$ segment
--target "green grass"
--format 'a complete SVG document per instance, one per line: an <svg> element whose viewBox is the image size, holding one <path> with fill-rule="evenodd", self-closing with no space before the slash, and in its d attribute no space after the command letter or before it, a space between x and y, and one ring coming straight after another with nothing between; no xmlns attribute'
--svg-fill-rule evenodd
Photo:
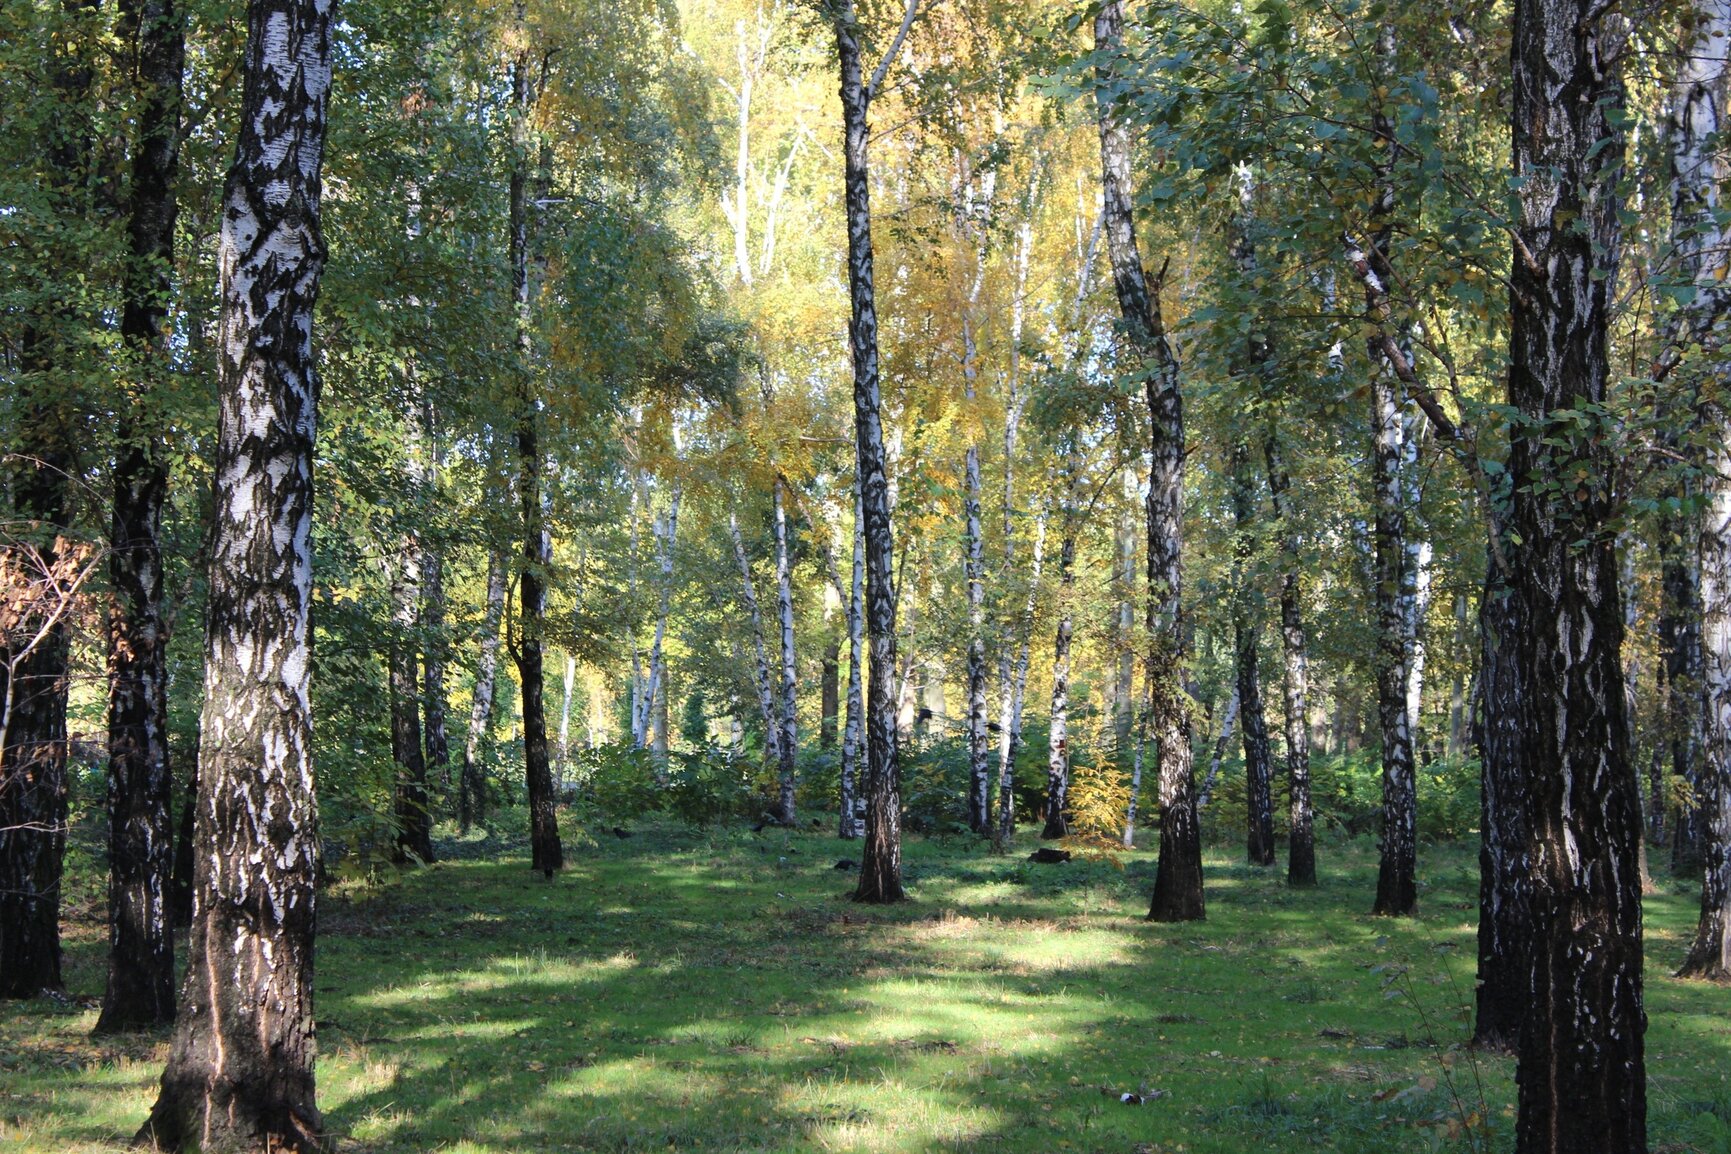
<svg viewBox="0 0 1731 1154"><path fill-rule="evenodd" d="M1375 861L1367 844L1323 847L1321 888L1290 892L1280 872L1249 869L1223 848L1208 855L1209 921L1173 927L1144 923L1153 855L1048 868L990 854L967 840L909 840L905 864L915 901L884 910L849 902L853 876L830 868L858 846L811 834L696 831L669 825L577 844L571 868L550 884L531 874L517 846L445 842L453 860L372 882L344 881L322 897L317 976L321 1107L346 1152L453 1152L697 1150L1310 1151L1502 1150L1511 1146L1512 1062L1462 1050L1472 985L1476 859L1467 845L1424 850L1420 919L1370 919ZM112 1151L147 1113L167 1044L161 1036L121 1043L88 1039L102 978L96 879L85 861L69 911L69 984L85 1003L0 1005L0 1151ZM1694 915L1687 887L1671 887L1648 903L1650 1130L1655 1151L1731 1151L1731 992L1669 978ZM1162 1092L1142 1107L1119 1103L1122 1091Z"/></svg>

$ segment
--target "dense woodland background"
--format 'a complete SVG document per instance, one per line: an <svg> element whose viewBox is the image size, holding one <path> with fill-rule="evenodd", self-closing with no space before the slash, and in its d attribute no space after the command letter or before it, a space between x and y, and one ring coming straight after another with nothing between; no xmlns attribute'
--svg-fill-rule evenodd
<svg viewBox="0 0 1731 1154"><path fill-rule="evenodd" d="M1578 288L1599 301L1601 386L1536 420L1511 391L1511 292L1521 298L1534 176L1510 170L1510 118L1525 81L1511 4L1287 2L1078 6L972 0L831 7L775 2L345 0L331 19L317 314L310 716L322 879L360 884L530 821L534 867L549 874L595 846L560 844L559 813L598 835L664 820L863 832L874 778L864 689L877 677L894 708L901 828L917 835L975 834L1008 850L1018 822L1099 861L1157 839L1178 742L1188 747L1205 839L1306 884L1356 837L1380 837L1375 912L1410 916L1422 902L1416 845L1485 839L1485 908L1500 908L1525 836L1497 826L1497 718L1580 686L1512 681L1498 646L1534 629L1499 612L1555 558L1592 555L1623 684L1602 742L1611 761L1607 844L1638 838L1649 883L1708 884L1695 971L1725 978L1727 756L1712 646L1724 631L1722 356L1724 5L1662 3L1598 20L1593 59L1621 79L1586 105L1606 128L1563 165L1581 201L1547 226L1587 238ZM55 945L64 846L94 845L127 796L158 799L136 857L174 885L151 900L186 922L193 899L195 777L213 632L210 593L222 360L218 249L244 94L242 13L235 4L18 0L0 11L0 426L5 430L5 762L0 780L0 988L23 998L63 987ZM857 271L835 29L862 35L870 112L869 179L893 605L893 667L865 663L868 535L856 485ZM125 795L108 731L126 705L127 659L157 652L164 712L146 724L156 785ZM1150 587L1149 547L1169 466L1181 484L1183 590ZM174 1016L168 983L116 994L112 976L104 1023ZM1481 1042L1515 1044L1526 970L1500 1010L1479 997ZM1127 304L1124 253L1139 247L1158 343ZM1125 140L1128 185L1102 179L1103 116ZM1542 500L1585 511L1545 541L1532 537ZM1175 441L1153 401L1167 373L1185 402ZM1621 907L1613 937L1639 951L1639 913ZM1483 913L1480 946L1496 965L1503 924ZM149 523L161 557L147 565L131 546ZM64 721L38 713L62 684Z"/></svg>

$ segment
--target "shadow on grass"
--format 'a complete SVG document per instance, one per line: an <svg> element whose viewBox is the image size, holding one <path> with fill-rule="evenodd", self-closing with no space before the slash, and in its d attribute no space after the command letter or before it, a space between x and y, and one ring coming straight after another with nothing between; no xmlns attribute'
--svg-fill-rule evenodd
<svg viewBox="0 0 1731 1154"><path fill-rule="evenodd" d="M1422 918L1397 922L1365 916L1375 861L1363 846L1336 847L1319 890L1289 891L1278 873L1209 858L1210 921L1172 927L1144 923L1151 855L1132 854L1124 871L1100 863L1041 868L958 841L910 841L905 852L916 901L884 909L851 903L852 875L830 868L858 846L809 833L748 834L642 825L630 839L592 838L552 884L517 860L465 856L323 898L318 983L321 1104L345 1151L862 1150L1102 1151L1407 1150L1498 1148L1512 1094L1509 1063L1455 1053L1471 988L1474 873L1467 848L1427 852ZM21 1149L65 1150L114 1142L144 1115L160 1064L161 1044L93 1058L86 1014L43 1017L19 1033L83 1053L82 1065L54 1066L48 1048L0 1065L0 1123L26 1138ZM1726 1049L1723 990L1652 980L1655 1139L1688 1145L1718 1122ZM1650 917L1656 934L1681 934L1685 902L1659 900ZM1423 1013L1383 989L1388 967L1404 968ZM1118 1094L1158 1092L1146 1106L1125 1106Z"/></svg>

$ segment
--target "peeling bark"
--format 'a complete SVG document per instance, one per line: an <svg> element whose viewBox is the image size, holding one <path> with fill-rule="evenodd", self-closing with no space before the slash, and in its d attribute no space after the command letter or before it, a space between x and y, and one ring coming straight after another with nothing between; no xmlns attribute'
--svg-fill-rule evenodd
<svg viewBox="0 0 1731 1154"><path fill-rule="evenodd" d="M1112 67L1101 64L1096 92L1104 193L1103 218L1116 292L1131 348L1145 375L1152 451L1147 503L1149 596L1148 615L1151 722L1160 751L1159 792L1161 835L1156 881L1148 919L1159 921L1199 920L1205 917L1200 843L1192 765L1191 720L1183 679L1190 645L1182 594L1182 508L1184 465L1183 403L1178 362L1168 342L1159 301L1161 277L1148 281L1135 240L1129 137L1112 104ZM1102 55L1115 53L1122 37L1122 0L1105 0L1095 18L1095 43Z"/></svg>
<svg viewBox="0 0 1731 1154"><path fill-rule="evenodd" d="M175 1014L173 941L170 897L173 856L170 764L167 737L166 623L163 614L161 519L170 473L146 407L161 387L169 356L165 325L172 267L184 64L184 14L172 0L156 0L124 10L125 31L136 39L135 83L138 102L128 220L128 268L121 331L139 372L141 398L121 408L110 539L109 573L113 596L109 627L109 951L107 984L96 1034L168 1024Z"/></svg>
<svg viewBox="0 0 1731 1154"><path fill-rule="evenodd" d="M1519 540L1512 566L1521 614L1518 651L1524 695L1521 736L1529 803L1531 908L1528 1002L1519 1044L1516 1152L1645 1151L1646 1100L1639 852L1641 821L1620 662L1624 627L1614 546L1611 439L1574 423L1582 408L1606 401L1610 374L1608 335L1621 242L1614 188L1625 155L1617 118L1624 100L1619 68L1629 32L1624 15L1591 0L1515 0L1513 27L1513 182L1518 194L1510 291L1509 400L1523 419L1512 434L1509 474L1522 480L1513 495L1511 528Z"/></svg>
<svg viewBox="0 0 1731 1154"><path fill-rule="evenodd" d="M313 996L314 889L319 849L312 766L309 687L313 454L317 397L312 340L313 309L325 252L320 230L320 175L331 73L330 0L255 0L249 4L240 128L227 184L219 253L222 295L215 522L213 530L200 755L194 916L183 1004L159 1097L136 1141L162 1150L319 1151L323 1122L315 1104Z"/></svg>
<svg viewBox="0 0 1731 1154"><path fill-rule="evenodd" d="M857 22L851 0L835 0L830 11L838 48L845 141L845 171L849 280L851 300L850 341L854 372L856 466L864 516L865 618L870 650L865 716L869 759L864 792L866 804L865 840L856 900L868 902L902 901L899 775L895 706L896 614L890 506L882 426L869 195L869 104L917 10L917 0L911 0L903 27L868 85L862 75Z"/></svg>

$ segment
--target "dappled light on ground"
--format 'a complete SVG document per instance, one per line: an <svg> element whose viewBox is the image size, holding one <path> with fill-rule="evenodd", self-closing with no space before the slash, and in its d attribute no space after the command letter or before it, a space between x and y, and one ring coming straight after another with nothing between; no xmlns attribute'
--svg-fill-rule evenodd
<svg viewBox="0 0 1731 1154"><path fill-rule="evenodd" d="M320 1100L344 1150L372 1154L434 1150L484 1154L553 1150L1163 1151L1504 1149L1509 1144L1511 1063L1461 1050L1472 986L1475 871L1468 846L1428 850L1419 920L1368 918L1373 847L1330 847L1319 890L1289 891L1280 874L1210 854L1210 920L1176 927L1144 923L1151 856L1049 867L993 855L967 840L911 842L906 861L916 901L889 909L856 907L834 862L853 847L818 835L706 831L667 826L592 845L550 884L516 860L459 859L325 894L317 974ZM96 1044L86 1038L93 1010L44 1004L5 1008L0 1043L0 1135L17 1150L109 1150L144 1117L160 1069L164 1040ZM1693 913L1689 895L1671 888L1649 900L1655 1149L1718 1150L1731 1120L1725 991L1665 976ZM99 938L76 937L73 978L80 993L99 989Z"/></svg>

